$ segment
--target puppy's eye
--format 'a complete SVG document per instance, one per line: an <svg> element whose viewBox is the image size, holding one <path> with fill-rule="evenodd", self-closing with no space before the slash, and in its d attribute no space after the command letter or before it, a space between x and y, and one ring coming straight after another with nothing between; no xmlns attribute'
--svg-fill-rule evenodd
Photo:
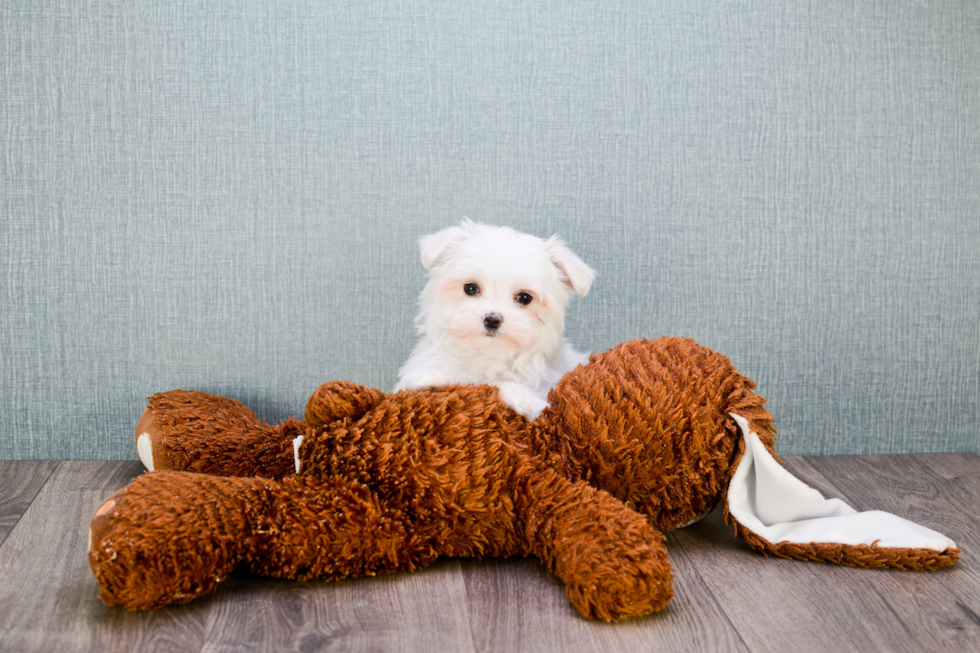
<svg viewBox="0 0 980 653"><path fill-rule="evenodd" d="M533 297L529 293L525 292L521 292L515 296L515 300L520 304L525 306L529 304L533 301Z"/></svg>
<svg viewBox="0 0 980 653"><path fill-rule="evenodd" d="M468 295L477 295L480 291L479 286L475 283L466 283L463 288L465 293Z"/></svg>

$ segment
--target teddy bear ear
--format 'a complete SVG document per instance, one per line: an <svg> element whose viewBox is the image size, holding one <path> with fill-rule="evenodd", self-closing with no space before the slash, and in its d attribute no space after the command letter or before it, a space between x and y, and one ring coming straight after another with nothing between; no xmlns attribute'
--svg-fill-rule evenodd
<svg viewBox="0 0 980 653"><path fill-rule="evenodd" d="M453 250L470 236L477 225L465 217L458 225L444 229L436 233L424 236L419 241L422 265L428 270L444 263L452 254Z"/></svg>
<svg viewBox="0 0 980 653"><path fill-rule="evenodd" d="M596 272L571 251L557 235L548 239L545 244L552 262L561 273L563 282L581 296L586 296L592 285Z"/></svg>

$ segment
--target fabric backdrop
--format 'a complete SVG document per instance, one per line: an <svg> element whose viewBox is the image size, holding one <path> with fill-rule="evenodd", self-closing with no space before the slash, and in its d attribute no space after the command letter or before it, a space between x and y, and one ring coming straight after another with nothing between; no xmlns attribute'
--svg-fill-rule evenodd
<svg viewBox="0 0 980 653"><path fill-rule="evenodd" d="M600 274L591 294L571 308L566 333L579 348L598 351L631 338L683 334L722 352L758 383L781 430L779 449L784 454L852 454L980 450L980 3L845 0L461 2L157 1L4 0L0 10L0 458L134 458L133 428L149 394L172 388L200 389L241 399L270 421L299 413L319 382L345 378L389 390L414 341L412 319L423 280L416 239L466 216L546 236L558 232Z"/></svg>

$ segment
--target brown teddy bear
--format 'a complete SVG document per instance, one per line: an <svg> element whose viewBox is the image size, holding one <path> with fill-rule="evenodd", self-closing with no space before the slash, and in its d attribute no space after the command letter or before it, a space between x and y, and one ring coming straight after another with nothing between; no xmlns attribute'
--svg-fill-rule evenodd
<svg viewBox="0 0 980 653"><path fill-rule="evenodd" d="M567 373L549 396L550 407L531 423L501 402L493 386L479 385L389 394L347 382L325 383L307 402L305 421L291 419L271 427L236 401L196 392L174 391L153 396L137 427L139 454L152 473L144 474L104 502L92 519L88 558L106 603L136 610L189 601L209 591L241 564L257 574L293 579L333 579L419 569L440 556L537 556L564 582L569 598L583 616L615 621L666 607L671 597L671 569L662 533L696 520L724 500L726 521L757 550L778 556L864 566L933 569L954 564L960 551L944 536L886 513L858 513L837 499L828 500L790 475L775 460L772 418L750 380L737 372L727 358L684 338L632 341L591 357L590 363Z"/></svg>

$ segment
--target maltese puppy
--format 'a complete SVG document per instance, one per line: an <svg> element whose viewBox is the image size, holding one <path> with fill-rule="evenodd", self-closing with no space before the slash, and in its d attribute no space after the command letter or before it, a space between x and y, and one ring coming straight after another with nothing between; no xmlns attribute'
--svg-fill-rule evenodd
<svg viewBox="0 0 980 653"><path fill-rule="evenodd" d="M461 384L491 384L497 386L501 400L518 412L534 420L547 405L547 395L564 373L588 361L588 354L577 353L563 337L565 311L573 294L585 297L596 274L556 236L544 240L503 227L478 224L465 218L460 224L420 239L421 260L430 277L419 298L420 312L415 321L421 340L406 363L400 368L396 390L413 390Z"/></svg>

